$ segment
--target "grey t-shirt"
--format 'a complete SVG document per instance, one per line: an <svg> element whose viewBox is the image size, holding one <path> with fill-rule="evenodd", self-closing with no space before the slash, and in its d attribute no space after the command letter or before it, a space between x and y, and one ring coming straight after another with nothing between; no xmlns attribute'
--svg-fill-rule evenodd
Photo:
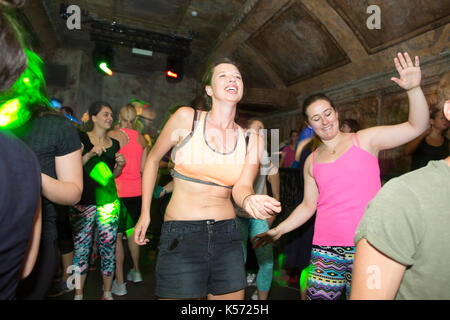
<svg viewBox="0 0 450 320"><path fill-rule="evenodd" d="M440 161L430 161L427 166L394 179L385 184L374 199L370 202L362 219L356 231L354 239L355 245L363 237L374 247L385 255L407 267L395 299L450 299L450 168L445 161Z"/></svg>

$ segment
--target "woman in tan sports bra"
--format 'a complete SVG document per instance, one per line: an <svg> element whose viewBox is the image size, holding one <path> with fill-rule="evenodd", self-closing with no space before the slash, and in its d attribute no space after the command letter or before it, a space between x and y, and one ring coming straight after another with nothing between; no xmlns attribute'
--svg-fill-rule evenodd
<svg viewBox="0 0 450 320"><path fill-rule="evenodd" d="M178 109L167 122L146 161L142 181L142 208L140 218L135 228L135 240L140 246L150 241L144 237L150 222L150 205L160 159L173 147L172 157L175 164L172 174L174 178L174 189L172 197L166 210L164 223L162 227L156 271L156 296L160 298L175 299L243 299L246 285L245 268L240 238L235 222L235 213L231 198L254 218L264 220L281 211L280 202L266 195L254 195L253 181L257 174L259 165L259 157L262 152L263 141L255 134L250 135L247 143L242 129L234 122L237 104L242 98L244 87L239 69L228 59L210 66L204 78L205 90L213 105L209 112L200 112L188 107Z"/></svg>

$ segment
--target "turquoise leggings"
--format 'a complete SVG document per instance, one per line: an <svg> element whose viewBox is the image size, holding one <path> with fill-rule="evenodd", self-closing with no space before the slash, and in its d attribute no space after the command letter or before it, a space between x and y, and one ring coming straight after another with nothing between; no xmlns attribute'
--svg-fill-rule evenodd
<svg viewBox="0 0 450 320"><path fill-rule="evenodd" d="M271 286L273 269L273 248L271 244L267 245L267 246L254 249L259 267L257 274L257 280L256 282L258 290L265 291L269 291ZM249 236L251 240L256 235L265 232L269 230L267 221L250 218L251 219L236 216L236 221L238 229L242 239L242 245L244 252L244 259L246 262L247 254L247 240Z"/></svg>

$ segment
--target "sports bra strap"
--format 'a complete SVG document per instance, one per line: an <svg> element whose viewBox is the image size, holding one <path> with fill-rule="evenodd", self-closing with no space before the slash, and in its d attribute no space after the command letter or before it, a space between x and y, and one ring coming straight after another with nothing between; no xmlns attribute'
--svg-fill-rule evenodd
<svg viewBox="0 0 450 320"><path fill-rule="evenodd" d="M195 123L197 119L197 110L198 109L194 108L194 114L192 126L191 132L193 132L195 128Z"/></svg>

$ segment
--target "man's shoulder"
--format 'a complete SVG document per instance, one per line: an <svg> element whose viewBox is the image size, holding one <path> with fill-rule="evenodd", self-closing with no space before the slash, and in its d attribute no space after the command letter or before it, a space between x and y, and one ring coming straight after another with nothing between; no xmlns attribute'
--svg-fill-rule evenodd
<svg viewBox="0 0 450 320"><path fill-rule="evenodd" d="M428 165L419 169L410 172L390 180L386 183L384 185L377 195L374 200L386 201L391 198L394 201L401 201L401 199L409 201L413 201L413 198L423 199L427 195L434 197L441 192L444 183L448 183L448 177L444 170L448 170L450 174L450 169L445 168L446 163L442 160L440 161L430 161Z"/></svg>

